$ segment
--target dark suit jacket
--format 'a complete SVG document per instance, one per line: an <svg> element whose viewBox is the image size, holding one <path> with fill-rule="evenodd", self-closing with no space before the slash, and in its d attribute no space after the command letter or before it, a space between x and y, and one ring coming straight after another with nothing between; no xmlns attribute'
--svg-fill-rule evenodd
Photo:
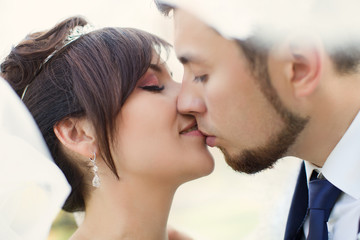
<svg viewBox="0 0 360 240"><path fill-rule="evenodd" d="M300 170L291 205L288 216L284 240L297 240L301 239L304 235L303 230L303 224L305 217L308 205L308 188L306 175L305 166L304 162L303 162Z"/></svg>

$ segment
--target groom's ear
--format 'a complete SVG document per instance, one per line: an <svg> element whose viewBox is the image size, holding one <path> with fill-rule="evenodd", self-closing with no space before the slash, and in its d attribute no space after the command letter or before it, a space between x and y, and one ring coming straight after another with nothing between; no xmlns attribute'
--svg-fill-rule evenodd
<svg viewBox="0 0 360 240"><path fill-rule="evenodd" d="M283 46L287 56L288 56L288 60L286 81L292 92L295 98L301 98L309 96L315 92L320 83L324 61L324 51L322 43L316 36L309 34L296 34L288 37L285 44Z"/></svg>
<svg viewBox="0 0 360 240"><path fill-rule="evenodd" d="M87 118L83 118L67 117L56 123L54 127L54 131L56 136L64 147L76 153L86 157L91 157L94 152L97 152L97 147L96 136L94 128L91 122Z"/></svg>

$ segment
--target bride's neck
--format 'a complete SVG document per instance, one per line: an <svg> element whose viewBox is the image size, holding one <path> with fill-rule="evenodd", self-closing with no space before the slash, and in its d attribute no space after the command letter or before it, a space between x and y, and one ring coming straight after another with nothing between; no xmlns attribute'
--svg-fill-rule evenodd
<svg viewBox="0 0 360 240"><path fill-rule="evenodd" d="M131 181L121 180L116 183L112 182L102 182L99 189L94 190L86 205L86 212L84 221L73 236L72 240L111 239L111 240L132 239L167 240L167 233L166 229L168 217L172 201L176 188L154 183L150 181L136 180L132 179Z"/></svg>

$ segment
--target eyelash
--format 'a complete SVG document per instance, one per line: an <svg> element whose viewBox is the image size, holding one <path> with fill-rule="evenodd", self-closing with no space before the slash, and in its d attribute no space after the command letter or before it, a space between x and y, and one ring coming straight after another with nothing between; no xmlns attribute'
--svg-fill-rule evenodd
<svg viewBox="0 0 360 240"><path fill-rule="evenodd" d="M195 76L194 81L197 82L206 82L204 81L208 80L208 76L209 75L205 74L200 76Z"/></svg>
<svg viewBox="0 0 360 240"><path fill-rule="evenodd" d="M147 91L154 92L160 92L165 89L164 85L160 86L156 85L149 85L151 86L147 86L139 87Z"/></svg>

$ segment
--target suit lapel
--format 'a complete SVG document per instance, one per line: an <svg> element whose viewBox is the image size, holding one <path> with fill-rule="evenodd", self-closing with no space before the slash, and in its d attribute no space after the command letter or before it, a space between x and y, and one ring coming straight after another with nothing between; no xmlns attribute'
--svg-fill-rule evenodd
<svg viewBox="0 0 360 240"><path fill-rule="evenodd" d="M288 217L285 233L285 240L295 240L300 239L303 235L302 226L305 218L308 205L308 190L305 165L303 161L300 171L294 193Z"/></svg>

